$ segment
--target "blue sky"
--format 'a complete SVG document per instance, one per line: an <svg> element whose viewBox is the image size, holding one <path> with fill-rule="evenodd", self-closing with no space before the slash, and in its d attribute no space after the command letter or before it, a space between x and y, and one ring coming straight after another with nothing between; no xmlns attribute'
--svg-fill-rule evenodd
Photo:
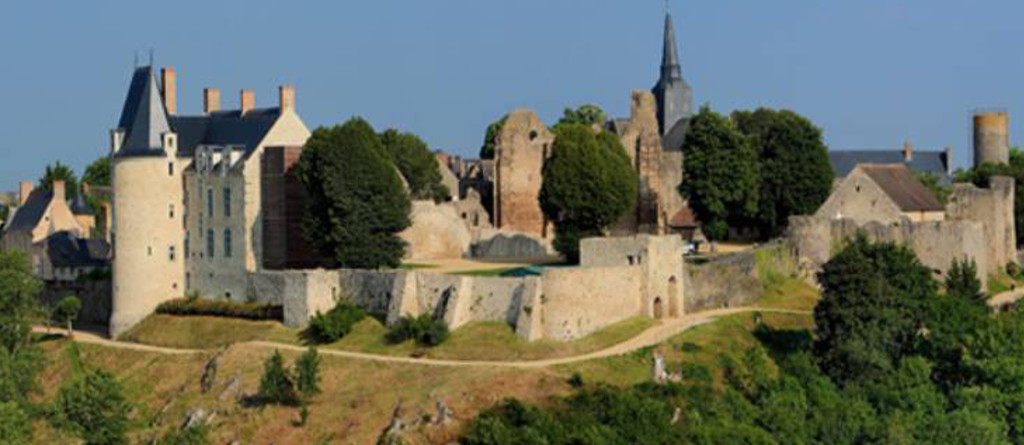
<svg viewBox="0 0 1024 445"><path fill-rule="evenodd" d="M224 106L237 107L239 88L255 88L258 107L276 105L276 85L289 82L298 86L297 110L310 127L341 122L354 115L364 116L377 128L395 127L421 135L434 148L469 156L476 155L487 123L516 107L527 107L552 124L565 106L595 103L618 117L628 115L630 89L651 87L657 78L664 7L662 0L515 0L400 0L309 2L231 1L135 1L3 2L0 6L0 155L0 189L13 190L20 179L36 180L47 163L59 159L79 169L107 151L108 131L115 123L127 90L135 51L144 62L149 48L155 49L156 64L176 66L179 72L179 109L186 114L200 112L202 87L222 88ZM797 110L822 127L832 149L897 148L908 138L921 150L953 146L958 166L969 160L969 112L976 107L1007 107L1011 113L1011 143L1020 144L1024 118L1023 2L1016 0L756 0L672 1L684 74L695 89L696 102L723 112L765 106Z"/></svg>

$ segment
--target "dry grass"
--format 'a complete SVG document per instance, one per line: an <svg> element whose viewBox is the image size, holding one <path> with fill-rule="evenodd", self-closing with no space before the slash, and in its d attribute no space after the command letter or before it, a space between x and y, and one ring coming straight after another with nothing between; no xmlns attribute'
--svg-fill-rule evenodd
<svg viewBox="0 0 1024 445"><path fill-rule="evenodd" d="M787 278L772 286L767 289L763 298L756 303L758 307L778 309L812 311L821 297L820 292L813 286L801 280L794 278Z"/></svg>
<svg viewBox="0 0 1024 445"><path fill-rule="evenodd" d="M159 314L153 314L120 336L120 340L157 346L187 349L211 349L242 342L258 340L297 344L298 340L297 331L275 321L257 321L220 317L198 316L178 316Z"/></svg>

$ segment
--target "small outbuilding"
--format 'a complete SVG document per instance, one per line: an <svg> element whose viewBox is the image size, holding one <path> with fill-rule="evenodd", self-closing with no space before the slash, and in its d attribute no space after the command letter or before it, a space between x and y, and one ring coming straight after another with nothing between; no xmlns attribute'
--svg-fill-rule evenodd
<svg viewBox="0 0 1024 445"><path fill-rule="evenodd" d="M853 220L859 225L871 222L892 223L941 221L945 219L945 208L928 188L918 180L905 164L858 164L839 184L827 200L819 209L815 216L831 219L842 219Z"/></svg>

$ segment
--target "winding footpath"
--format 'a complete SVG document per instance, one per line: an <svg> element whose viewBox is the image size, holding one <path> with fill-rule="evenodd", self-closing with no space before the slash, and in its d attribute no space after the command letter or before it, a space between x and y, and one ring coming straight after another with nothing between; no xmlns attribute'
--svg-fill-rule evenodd
<svg viewBox="0 0 1024 445"><path fill-rule="evenodd" d="M540 368L569 364L622 355L650 346L659 344L689 329L712 322L721 317L742 313L756 312L807 315L813 313L808 311L751 307L747 308L719 309L687 315L676 319L666 319L634 337L607 348L579 355L547 359L520 361L449 360L373 354L325 348L318 349L321 355L385 363L410 364L428 366L459 367ZM122 349L163 354L182 355L208 353L213 350L197 349L182 349L162 347L107 339L90 332L74 331L74 339L78 342ZM297 345L263 341L249 341L235 344L231 346L251 346L261 348L287 350L301 352L307 348ZM64 329L48 329L36 326L35 332L67 333Z"/></svg>

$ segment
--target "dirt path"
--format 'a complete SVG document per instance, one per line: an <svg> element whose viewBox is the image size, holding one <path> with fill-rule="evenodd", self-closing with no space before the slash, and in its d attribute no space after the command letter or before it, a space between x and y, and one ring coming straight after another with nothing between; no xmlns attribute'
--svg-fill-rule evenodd
<svg viewBox="0 0 1024 445"><path fill-rule="evenodd" d="M575 363L626 354L646 347L659 344L691 328L712 322L718 318L740 313L755 312L799 314L803 315L810 314L810 311L758 308L735 308L708 311L663 321L628 340L601 350L575 356L527 361L501 361L445 360L372 354L323 348L318 350L321 355L388 363L398 363L431 366L467 367L540 368ZM75 340L80 342L130 350L167 354L188 354L207 353L212 350L181 349L161 347L106 339L94 333L75 331ZM304 346L262 341L251 341L236 344L232 346L252 346L261 348L287 350L300 352L306 350ZM42 333L47 332L44 327L36 327L34 331ZM49 332L66 333L64 329L50 329Z"/></svg>
<svg viewBox="0 0 1024 445"><path fill-rule="evenodd" d="M989 299L986 303L992 308L998 308L1006 304L1012 303L1024 297L1024 288L1020 288L1013 290L1004 292L996 295Z"/></svg>

